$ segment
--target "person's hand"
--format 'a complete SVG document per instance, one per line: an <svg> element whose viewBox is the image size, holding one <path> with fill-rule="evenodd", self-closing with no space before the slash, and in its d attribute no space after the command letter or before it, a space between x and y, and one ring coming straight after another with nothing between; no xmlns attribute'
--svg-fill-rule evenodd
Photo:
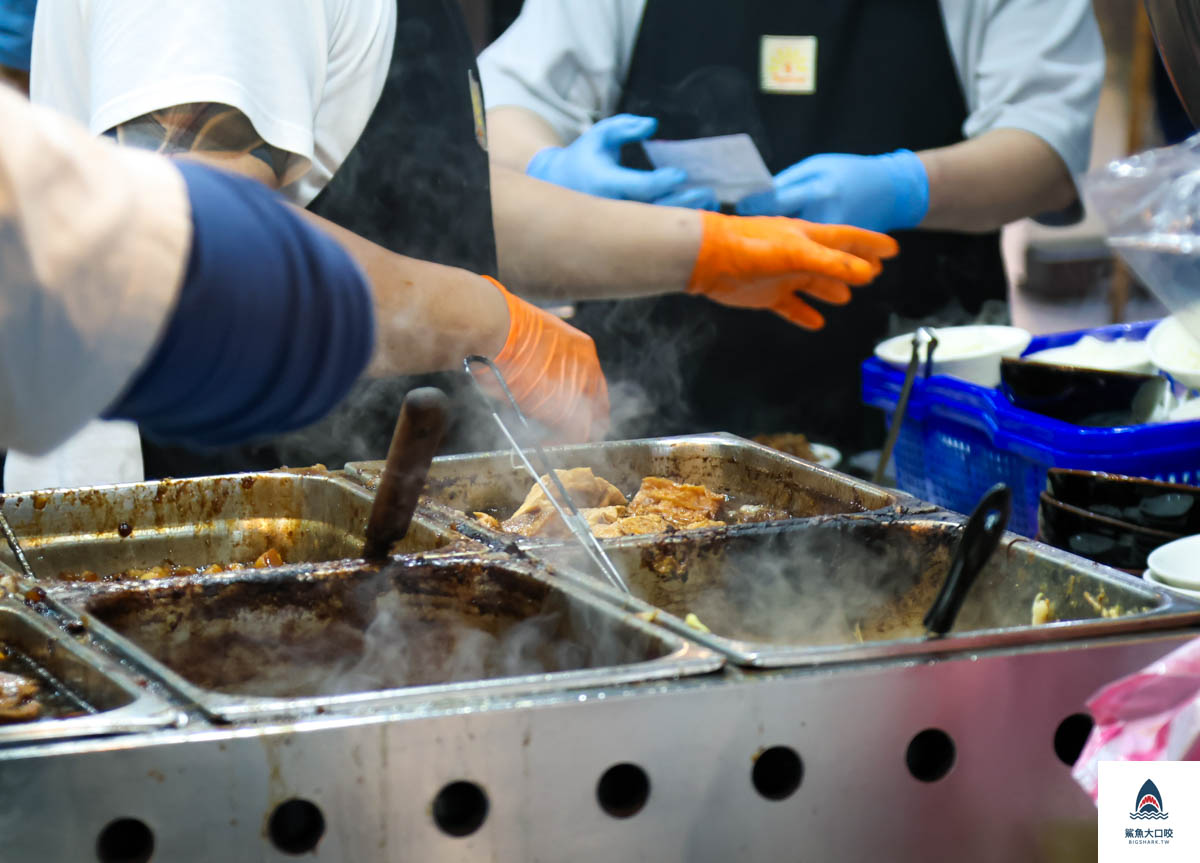
<svg viewBox="0 0 1200 863"><path fill-rule="evenodd" d="M886 235L843 225L821 225L789 218L769 217L741 217L702 212L702 241L687 290L719 303L740 308L768 310L806 329L820 329L825 323L820 313L797 295L801 293L833 305L843 305L850 300L850 286L867 284L882 270L882 260L898 254L898 243Z"/></svg>
<svg viewBox="0 0 1200 863"><path fill-rule="evenodd" d="M648 139L657 129L657 119L621 114L600 120L567 147L546 147L534 155L525 170L529 176L574 190L602 197L682 207L716 209L715 194L709 189L681 189L687 178L685 172L677 168L666 168L648 171L628 168L619 164L623 145Z"/></svg>
<svg viewBox="0 0 1200 863"><path fill-rule="evenodd" d="M519 406L530 417L554 429L562 442L584 442L602 437L608 425L609 407L607 386L592 338L554 315L515 296L494 279L484 276L500 290L507 303L510 319L509 332L503 348L494 359ZM493 375L480 369L476 378L494 395L502 397Z"/></svg>
<svg viewBox="0 0 1200 863"><path fill-rule="evenodd" d="M874 156L827 154L813 156L787 168L775 177L773 190L746 197L737 204L737 212L743 215L787 216L828 224L845 224L876 231L888 231L916 227L924 218L929 206L929 184L927 174L919 157L907 150L898 150L892 153Z"/></svg>

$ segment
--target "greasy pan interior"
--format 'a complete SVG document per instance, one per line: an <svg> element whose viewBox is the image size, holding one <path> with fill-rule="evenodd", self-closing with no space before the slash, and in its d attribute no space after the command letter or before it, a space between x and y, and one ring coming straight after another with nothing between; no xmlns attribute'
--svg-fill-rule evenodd
<svg viewBox="0 0 1200 863"><path fill-rule="evenodd" d="M40 580L54 581L64 572L92 571L104 576L130 569L146 569L168 562L193 568L209 564L250 563L269 548L277 549L286 563L315 562L351 558L361 554L362 538L371 505L371 495L346 480L318 473L272 472L3 496L3 508ZM418 518L396 552L427 551L449 543L448 535ZM13 563L5 546L2 560Z"/></svg>
<svg viewBox="0 0 1200 863"><path fill-rule="evenodd" d="M323 696L604 667L659 659L672 651L651 629L629 625L618 615L581 600L507 564L484 560L417 559L395 561L382 570L367 567L351 570L293 567L153 582L114 584L78 593L75 602L194 686L227 694L280 698Z"/></svg>
<svg viewBox="0 0 1200 863"><path fill-rule="evenodd" d="M732 531L720 538L677 536L653 542L623 542L609 551L635 596L678 617L693 613L718 637L767 645L813 647L877 642L923 635L922 619L944 581L960 531L959 525L942 522L886 519L836 519L799 526L765 526ZM1053 603L1055 622L1101 618L1103 609L1124 614L1150 610L1166 602L1160 594L1080 561L1079 567L1035 551L1035 545L1013 536L1004 541L971 589L952 632L1031 627L1033 600L1043 591ZM566 546L537 553L587 572L578 551Z"/></svg>
<svg viewBox="0 0 1200 863"><path fill-rule="evenodd" d="M0 605L0 671L18 674L40 684L36 699L43 707L36 721L66 718L106 712L127 706L136 699L133 695L86 662L63 642L68 636L52 633L11 607ZM12 724L4 723L0 728L13 728Z"/></svg>
<svg viewBox="0 0 1200 863"><path fill-rule="evenodd" d="M751 503L783 511L794 517L863 512L894 506L901 498L854 479L808 464L728 434L549 448L548 453L557 468L588 467L617 486L628 499L635 494L645 476L660 476L684 483L701 485L729 497L729 508ZM533 481L512 453L502 452L435 458L425 490L429 500L461 513L485 512L503 520L513 513L528 493ZM382 463L363 463L346 467L369 482L377 475Z"/></svg>

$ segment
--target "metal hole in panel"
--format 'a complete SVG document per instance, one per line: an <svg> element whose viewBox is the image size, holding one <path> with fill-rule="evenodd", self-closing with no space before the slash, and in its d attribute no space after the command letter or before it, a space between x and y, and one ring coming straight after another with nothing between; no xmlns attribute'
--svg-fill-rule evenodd
<svg viewBox="0 0 1200 863"><path fill-rule="evenodd" d="M766 799L778 801L790 797L800 786L803 776L803 763L799 755L788 746L773 746L759 753L755 758L751 777L755 790Z"/></svg>
<svg viewBox="0 0 1200 863"><path fill-rule="evenodd" d="M293 798L279 804L271 814L268 824L268 834L273 845L279 850L287 854L296 855L306 854L315 850L325 831L325 820L323 814L317 805L308 800Z"/></svg>
<svg viewBox="0 0 1200 863"><path fill-rule="evenodd" d="M1094 726L1094 719L1088 713L1077 713L1066 717L1058 726L1055 732L1053 744L1056 755L1067 766L1073 766L1078 759Z"/></svg>
<svg viewBox="0 0 1200 863"><path fill-rule="evenodd" d="M650 783L646 772L639 766L629 763L622 763L613 766L604 772L597 785L596 795L600 806L607 814L615 818L627 818L637 814L646 804L650 791Z"/></svg>
<svg viewBox="0 0 1200 863"><path fill-rule="evenodd" d="M931 728L918 733L909 744L905 755L908 768L913 777L923 782L935 782L946 776L954 766L956 755L954 742L948 734L940 729Z"/></svg>
<svg viewBox="0 0 1200 863"><path fill-rule="evenodd" d="M446 834L456 837L468 836L480 828L486 819L489 807L487 795L481 787L469 781L456 781L445 786L434 799L432 812L436 825Z"/></svg>
<svg viewBox="0 0 1200 863"><path fill-rule="evenodd" d="M146 863L150 860L154 850L154 834L143 821L133 818L119 818L112 821L100 832L96 846L96 855L100 863Z"/></svg>

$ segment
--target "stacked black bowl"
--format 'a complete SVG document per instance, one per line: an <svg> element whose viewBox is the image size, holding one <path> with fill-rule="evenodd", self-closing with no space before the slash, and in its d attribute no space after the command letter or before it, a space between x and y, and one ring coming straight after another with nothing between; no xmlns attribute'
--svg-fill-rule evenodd
<svg viewBox="0 0 1200 863"><path fill-rule="evenodd" d="M1084 557L1140 575L1144 572L1148 555L1160 546L1184 536L1200 533L1200 487L1097 472L1051 469L1048 473L1046 490L1041 494L1039 509L1039 539Z"/></svg>

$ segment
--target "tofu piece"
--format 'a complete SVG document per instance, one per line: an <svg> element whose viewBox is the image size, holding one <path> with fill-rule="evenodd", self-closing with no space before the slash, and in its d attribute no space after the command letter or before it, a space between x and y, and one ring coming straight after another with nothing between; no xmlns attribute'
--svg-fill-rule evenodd
<svg viewBox="0 0 1200 863"><path fill-rule="evenodd" d="M566 536L569 532L558 516L551 501L539 484L534 484L519 508L501 525L504 531L529 537L542 536ZM591 469L586 467L564 470L556 470L556 474L572 499L581 511L627 505L626 498L613 484L595 475ZM549 475L542 477L543 482L553 490Z"/></svg>
<svg viewBox="0 0 1200 863"><path fill-rule="evenodd" d="M677 529L686 529L697 526L722 526L726 523L718 519L726 499L724 495L714 494L702 486L681 484L661 477L646 477L629 506L629 514L639 516L658 516Z"/></svg>
<svg viewBox="0 0 1200 863"><path fill-rule="evenodd" d="M497 531L503 531L503 527L497 518L487 513L481 512L475 512L472 514L476 522L485 527Z"/></svg>
<svg viewBox="0 0 1200 863"><path fill-rule="evenodd" d="M587 522L593 534L599 538L619 538L622 534L619 527L620 521L626 516L627 508L622 505L582 509L581 513Z"/></svg>
<svg viewBox="0 0 1200 863"><path fill-rule="evenodd" d="M589 526L594 528L600 526L612 524L627 516L627 507L623 505L607 506L580 509Z"/></svg>
<svg viewBox="0 0 1200 863"><path fill-rule="evenodd" d="M1044 593L1039 592L1034 599L1032 606L1032 625L1036 626L1054 622L1056 621L1054 605Z"/></svg>
<svg viewBox="0 0 1200 863"><path fill-rule="evenodd" d="M40 714L41 706L35 697L41 688L37 682L21 675L0 671L0 723L26 721L34 719Z"/></svg>
<svg viewBox="0 0 1200 863"><path fill-rule="evenodd" d="M614 525L622 536L656 534L666 532L670 526L668 522L660 516L651 514L652 515L630 515L617 521Z"/></svg>

